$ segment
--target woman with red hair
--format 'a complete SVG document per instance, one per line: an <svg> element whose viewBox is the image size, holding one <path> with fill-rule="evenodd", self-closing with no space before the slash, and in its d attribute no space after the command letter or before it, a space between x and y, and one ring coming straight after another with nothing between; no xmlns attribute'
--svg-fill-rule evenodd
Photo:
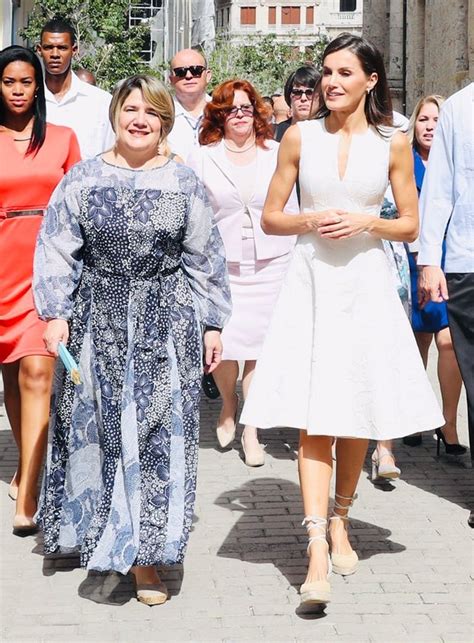
<svg viewBox="0 0 474 643"><path fill-rule="evenodd" d="M222 404L216 438L222 448L229 447L234 440L239 399L236 390L240 361L244 362L242 381L243 393L245 399L286 269L296 237L266 236L259 225L269 184L277 163L278 144L273 140L271 126L268 122L268 108L251 84L244 80L230 80L221 84L214 90L211 101L206 106L199 139L201 147L192 152L187 161L204 183L207 189L221 236L225 245L233 305L232 317L223 331L223 348L222 362L213 375L222 398ZM257 427L245 426L242 436L242 446L247 466L259 466L264 464L264 451L258 440ZM286 208L287 213L298 213L296 195L293 191Z"/></svg>

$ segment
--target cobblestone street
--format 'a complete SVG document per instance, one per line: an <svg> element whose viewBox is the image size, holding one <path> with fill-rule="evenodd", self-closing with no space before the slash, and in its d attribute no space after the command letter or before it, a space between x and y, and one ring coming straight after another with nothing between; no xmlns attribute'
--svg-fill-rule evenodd
<svg viewBox="0 0 474 643"><path fill-rule="evenodd" d="M352 538L361 559L359 571L352 577L331 576L333 599L320 619L298 615L298 588L304 578L306 566L305 542L295 456L297 431L273 430L262 434L267 446L267 465L256 470L245 467L236 449L221 453L216 450L213 429L220 403L202 400L202 433L195 523L184 568L162 571L173 596L164 606L149 609L135 600L130 579L113 574L87 573L77 567L77 559L69 557L43 559L40 537L18 538L10 533L14 507L7 495L7 486L15 469L16 451L3 407L0 418L1 596L1 641L190 641L210 643L214 641L338 641L395 643L399 642L472 641L472 550L473 531L467 526L468 508L474 505L474 481L468 460L436 459L436 445L431 435L425 434L422 447L409 448L396 443L397 460L402 470L402 480L383 488L372 485L368 459L351 515ZM465 398L460 405L460 437L467 444Z"/></svg>

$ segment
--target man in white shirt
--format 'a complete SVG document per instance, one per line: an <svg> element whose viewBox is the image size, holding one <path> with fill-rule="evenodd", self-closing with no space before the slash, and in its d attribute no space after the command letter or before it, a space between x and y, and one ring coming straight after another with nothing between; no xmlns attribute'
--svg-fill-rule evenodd
<svg viewBox="0 0 474 643"><path fill-rule="evenodd" d="M77 50L76 35L72 26L61 18L55 18L44 25L37 51L43 60L45 75L45 93L48 122L69 127L75 132L78 139L83 159L91 158L111 147L115 139L109 120L110 94L81 80L72 72L71 65L72 59Z"/></svg>
<svg viewBox="0 0 474 643"><path fill-rule="evenodd" d="M210 100L206 93L206 87L211 78L211 72L207 67L207 63L203 55L194 49L185 49L176 53L171 62L171 69L169 79L175 91L175 122L172 130L168 136L168 143L172 152L178 155L185 161L192 150L198 144L198 135L206 102Z"/></svg>
<svg viewBox="0 0 474 643"><path fill-rule="evenodd" d="M469 434L471 457L474 461L474 82L450 97L443 105L430 154L420 199L420 211L421 221L418 265L422 267L419 284L421 305L430 300L437 302L447 300L449 323L454 347L467 393ZM442 244L446 234L445 276L441 268ZM470 525L474 527L474 518L471 510Z"/></svg>

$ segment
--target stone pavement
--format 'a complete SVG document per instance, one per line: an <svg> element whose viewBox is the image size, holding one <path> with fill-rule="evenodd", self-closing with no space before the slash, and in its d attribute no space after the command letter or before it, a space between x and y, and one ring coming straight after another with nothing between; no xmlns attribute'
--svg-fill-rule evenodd
<svg viewBox="0 0 474 643"><path fill-rule="evenodd" d="M298 614L298 588L306 573L305 543L295 457L297 434L292 430L266 431L267 465L258 469L245 468L237 449L221 453L216 450L213 432L219 403L203 400L198 496L195 521L184 569L163 570L163 576L173 596L164 606L149 608L135 601L129 579L115 574L84 573L74 557L42 558L40 537L18 538L10 534L14 506L7 496L7 485L14 471L16 455L4 410L0 408L0 512L1 641L100 641L159 642L269 641L273 642L334 641L400 643L473 641L472 625L473 531L467 527L468 506L474 506L472 470L465 466L469 459L455 461L435 457L435 441L426 434L421 448L409 448L397 443L396 450L403 478L395 484L379 489L369 481L369 461L360 479L359 497L351 512L352 537L361 558L359 571L352 577L331 576L333 600L319 619ZM464 400L460 408L461 441L468 443Z"/></svg>

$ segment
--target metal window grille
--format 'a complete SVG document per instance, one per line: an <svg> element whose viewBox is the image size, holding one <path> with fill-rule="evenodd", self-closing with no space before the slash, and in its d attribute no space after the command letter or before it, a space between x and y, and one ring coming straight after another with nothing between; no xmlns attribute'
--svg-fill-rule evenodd
<svg viewBox="0 0 474 643"><path fill-rule="evenodd" d="M129 10L129 26L146 25L150 27L147 32L142 51L142 56L144 60L150 63L154 56L158 38L152 38L152 28L155 32L160 30L160 23L158 14L161 9L163 13L166 0L141 0L137 3L131 4Z"/></svg>

